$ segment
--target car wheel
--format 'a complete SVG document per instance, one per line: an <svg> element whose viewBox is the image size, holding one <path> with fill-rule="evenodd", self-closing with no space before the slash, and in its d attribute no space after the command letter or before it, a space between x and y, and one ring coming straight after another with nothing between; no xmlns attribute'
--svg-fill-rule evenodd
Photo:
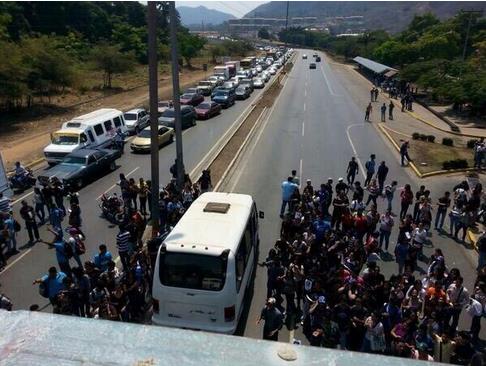
<svg viewBox="0 0 486 366"><path fill-rule="evenodd" d="M116 165L115 161L114 161L110 163L109 167L110 171L114 171L116 169Z"/></svg>

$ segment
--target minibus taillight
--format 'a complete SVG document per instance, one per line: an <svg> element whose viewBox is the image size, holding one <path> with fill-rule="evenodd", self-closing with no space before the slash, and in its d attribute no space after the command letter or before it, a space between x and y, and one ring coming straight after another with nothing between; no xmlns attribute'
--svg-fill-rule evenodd
<svg viewBox="0 0 486 366"><path fill-rule="evenodd" d="M224 314L225 322L235 321L235 305L232 305L232 306L224 308Z"/></svg>
<svg viewBox="0 0 486 366"><path fill-rule="evenodd" d="M152 298L153 310L154 313L159 313L160 308L159 307L159 300L155 298Z"/></svg>

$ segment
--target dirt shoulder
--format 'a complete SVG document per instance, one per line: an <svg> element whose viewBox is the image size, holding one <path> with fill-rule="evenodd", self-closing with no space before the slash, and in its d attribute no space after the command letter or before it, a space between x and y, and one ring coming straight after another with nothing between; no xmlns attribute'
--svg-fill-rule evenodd
<svg viewBox="0 0 486 366"><path fill-rule="evenodd" d="M21 161L27 163L43 156L43 148L50 142L50 133L60 127L62 123L76 116L87 113L100 108L113 108L122 110L126 110L140 106L146 106L148 103L148 83L146 85L112 95L100 98L81 104L76 105L70 108L60 109L44 117L31 119L16 125L11 132L3 131L0 135L0 143L2 156L7 167L11 166L16 161ZM184 70L180 75L180 84L182 88L190 86L204 78L207 73L201 70L196 70L192 71ZM167 77L163 77L159 82L159 99L167 99L172 98L172 87L171 80Z"/></svg>

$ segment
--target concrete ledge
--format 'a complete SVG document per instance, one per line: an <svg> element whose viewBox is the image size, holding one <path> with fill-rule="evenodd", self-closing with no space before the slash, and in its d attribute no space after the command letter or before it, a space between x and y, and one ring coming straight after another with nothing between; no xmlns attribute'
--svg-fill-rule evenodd
<svg viewBox="0 0 486 366"><path fill-rule="evenodd" d="M460 133L460 129L456 124L452 122L447 118L443 116L429 106L425 103L417 99L416 102L433 114L438 118L442 120L449 125L452 131Z"/></svg>

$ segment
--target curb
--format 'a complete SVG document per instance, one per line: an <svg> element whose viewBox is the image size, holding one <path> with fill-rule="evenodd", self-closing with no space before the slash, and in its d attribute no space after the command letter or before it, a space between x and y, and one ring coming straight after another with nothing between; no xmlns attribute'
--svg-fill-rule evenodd
<svg viewBox="0 0 486 366"><path fill-rule="evenodd" d="M462 169L444 170L434 171L425 173L421 173L413 162L408 164L419 178L425 178L433 176L448 174L460 173L462 172L477 171L477 168L466 168ZM400 151L400 148L387 131L386 132L387 127L385 127L378 123L379 128L390 141L397 150ZM396 131L391 130L394 132Z"/></svg>
<svg viewBox="0 0 486 366"><path fill-rule="evenodd" d="M414 118L430 126L431 127L440 131L458 136L476 138L480 139L481 138L485 138L486 136L481 136L453 131L448 130L438 127L432 123L426 120L415 113L414 112L406 111L406 112Z"/></svg>
<svg viewBox="0 0 486 366"><path fill-rule="evenodd" d="M435 116L443 121L447 124L448 124L451 130L452 131L459 132L461 131L459 127L454 123L444 116L441 115L424 102L419 99L421 98L417 98L416 103L417 103L426 109L431 113L435 115Z"/></svg>

